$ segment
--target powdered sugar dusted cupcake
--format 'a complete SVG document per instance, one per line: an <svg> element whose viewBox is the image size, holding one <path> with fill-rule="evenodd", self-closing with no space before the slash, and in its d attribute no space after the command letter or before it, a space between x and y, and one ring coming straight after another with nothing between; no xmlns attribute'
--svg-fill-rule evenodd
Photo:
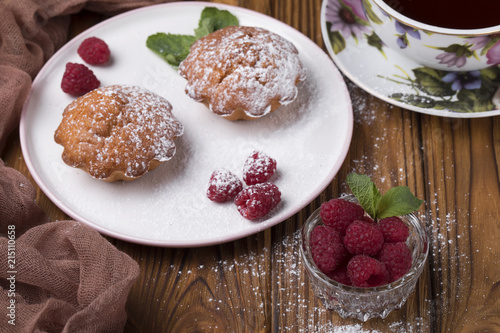
<svg viewBox="0 0 500 333"><path fill-rule="evenodd" d="M80 97L71 103L65 108L62 120L54 135L55 142L65 147L61 157L65 163L73 167L81 168L94 177L105 181L128 180L136 179L157 167L160 163L171 159L175 153L176 147L173 140L183 134L183 126L172 114L172 107L166 99L152 92L136 86L122 85L113 85L96 89Z"/></svg>
<svg viewBox="0 0 500 333"><path fill-rule="evenodd" d="M306 79L306 72L299 58L297 50L293 44L281 36L262 28L243 26L231 26L216 31L200 39L191 47L189 55L179 66L179 74L187 79L186 93L195 100L206 104L211 111L229 120L243 119L247 120L259 118L275 110L280 106L291 103L297 96L297 84Z"/></svg>

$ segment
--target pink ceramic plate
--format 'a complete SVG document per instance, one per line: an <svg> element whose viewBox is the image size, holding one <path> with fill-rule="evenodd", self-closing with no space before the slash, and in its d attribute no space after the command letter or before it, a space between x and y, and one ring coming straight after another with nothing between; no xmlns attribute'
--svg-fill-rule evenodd
<svg viewBox="0 0 500 333"><path fill-rule="evenodd" d="M37 77L23 111L20 129L22 149L29 169L35 180L47 196L61 209L74 219L88 224L104 234L131 242L159 246L184 247L217 244L247 236L275 225L294 215L322 192L339 170L347 153L352 135L353 119L350 99L344 81L329 57L312 41L292 28L272 18L249 10L216 4L219 9L226 9L238 17L241 25L260 26L280 34L294 43L308 72L308 80L302 84L297 101L257 121L231 122L214 115L203 106L189 99L184 92L185 80L172 68L145 46L147 36L159 32L193 34L193 29L197 27L200 14L207 3L188 2L159 5L128 12L105 21L79 35L69 42L48 61ZM103 86L121 83L138 85L162 95L172 103L174 115L185 125L185 133L177 142L177 152L173 159L161 165L154 171L133 182L106 183L92 178L83 171L67 166L61 159L62 147L54 142L53 135L62 118L62 111L73 99L61 91L60 84L66 62L82 62L76 51L80 43L89 36L98 36L109 44L112 54L112 63L104 67L91 67ZM273 180L282 192L282 204L262 221L249 221L240 216L233 203L216 204L205 197L208 179L214 169L225 167L240 175L245 158L255 149L262 150L277 160L279 172Z"/></svg>

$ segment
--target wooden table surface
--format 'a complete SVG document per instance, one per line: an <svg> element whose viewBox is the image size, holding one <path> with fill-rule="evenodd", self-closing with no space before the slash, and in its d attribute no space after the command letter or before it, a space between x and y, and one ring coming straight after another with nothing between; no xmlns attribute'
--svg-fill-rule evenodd
<svg viewBox="0 0 500 333"><path fill-rule="evenodd" d="M302 211L276 226L249 237L225 244L200 248L164 248L139 245L109 238L110 242L136 260L140 266L140 276L131 289L127 305L128 321L124 332L485 332L500 332L500 116L474 119L454 119L421 114L390 105L372 96L346 80L351 94L354 112L354 132L349 152L338 174L323 192ZM393 186L406 185L420 198L426 200L418 213L426 224L430 240L429 260L415 291L402 309L391 313L385 320L375 319L364 323L339 317L336 313L326 310L313 294L299 255L298 232L307 217L322 202L347 191L344 181L347 174L353 171L369 174L383 192ZM226 0L217 2L245 7L269 15L301 31L326 51L320 28L320 0ZM17 136L13 135L10 143L1 155L6 164L19 170L29 177ZM74 16L71 27L71 37L108 17L93 13L83 12ZM37 200L52 220L69 219L37 187Z"/></svg>

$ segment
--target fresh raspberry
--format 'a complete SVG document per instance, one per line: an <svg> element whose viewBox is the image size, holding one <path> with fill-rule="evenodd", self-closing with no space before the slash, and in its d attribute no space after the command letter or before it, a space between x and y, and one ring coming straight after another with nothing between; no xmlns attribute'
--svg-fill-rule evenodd
<svg viewBox="0 0 500 333"><path fill-rule="evenodd" d="M374 256L380 251L384 243L384 238L382 233L376 224L358 220L349 225L343 239L344 244L348 252L352 254L362 254Z"/></svg>
<svg viewBox="0 0 500 333"><path fill-rule="evenodd" d="M258 219L264 216L277 206L281 199L281 193L276 185L268 182L264 183L252 185L245 188L236 196L235 201L238 210L242 216L250 220Z"/></svg>
<svg viewBox="0 0 500 333"><path fill-rule="evenodd" d="M228 170L224 169L213 171L209 181L209 185L207 191L207 197L211 200L217 202L223 202L228 201L234 198L242 189L243 185L240 179L234 174Z"/></svg>
<svg viewBox="0 0 500 333"><path fill-rule="evenodd" d="M347 253L342 243L342 240L340 234L332 228L327 226L320 225L315 227L311 233L310 240L311 253L314 261L318 267L323 273L327 274L331 273L336 269L338 265L342 264L346 257Z"/></svg>
<svg viewBox="0 0 500 333"><path fill-rule="evenodd" d="M370 223L375 223L375 221L368 215L364 215L362 219L364 221Z"/></svg>
<svg viewBox="0 0 500 333"><path fill-rule="evenodd" d="M406 243L402 242L396 243L385 243L376 258L383 263L384 263L390 275L390 282L394 282L403 276L408 272L411 267L412 263L412 256L411 252Z"/></svg>
<svg viewBox="0 0 500 333"><path fill-rule="evenodd" d="M347 265L342 265L338 267L331 273L326 275L328 276L328 277L337 282L346 285L351 286L352 284L351 280L347 272Z"/></svg>
<svg viewBox="0 0 500 333"><path fill-rule="evenodd" d="M259 151L255 151L246 159L243 169L243 178L244 182L248 185L253 185L259 183L263 183L268 181L276 171L277 164L275 160L264 153Z"/></svg>
<svg viewBox="0 0 500 333"><path fill-rule="evenodd" d="M320 215L324 224L332 227L335 229L343 236L349 224L350 224L356 220L360 220L363 218L364 212L363 208L357 204L340 198L336 198L323 203L320 209Z"/></svg>
<svg viewBox="0 0 500 333"><path fill-rule="evenodd" d="M383 263L369 256L363 255L355 255L349 262L347 266L347 273L351 280L353 286L362 287L374 287L383 285L388 283L389 279L389 273Z"/></svg>
<svg viewBox="0 0 500 333"><path fill-rule="evenodd" d="M400 218L396 217L390 217L382 219L378 222L379 227L383 234L385 242L392 243L401 242L405 242L409 235L409 228Z"/></svg>
<svg viewBox="0 0 500 333"><path fill-rule="evenodd" d="M77 52L84 61L89 64L94 65L100 65L104 64L108 62L110 57L110 51L108 46L103 40L96 37L89 37L82 42L78 48Z"/></svg>
<svg viewBox="0 0 500 333"><path fill-rule="evenodd" d="M61 87L64 92L74 96L80 96L85 94L99 87L100 86L100 82L89 68L82 64L72 63L67 63L65 71L62 78Z"/></svg>

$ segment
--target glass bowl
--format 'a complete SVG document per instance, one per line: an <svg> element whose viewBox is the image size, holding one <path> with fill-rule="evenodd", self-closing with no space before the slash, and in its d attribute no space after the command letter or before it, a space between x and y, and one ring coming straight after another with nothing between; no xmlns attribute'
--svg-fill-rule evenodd
<svg viewBox="0 0 500 333"><path fill-rule="evenodd" d="M372 318L384 318L392 311L400 308L414 291L416 283L422 272L428 255L428 238L423 223L413 214L399 216L403 222L409 226L409 236L406 242L412 254L412 265L408 273L396 281L379 287L363 288L344 285L331 279L318 269L312 258L309 243L311 233L315 226L323 224L320 215L319 207L306 221L302 228L300 240L301 244L300 249L303 262L311 285L317 297L320 298L326 308L336 311L343 318L355 318L361 321L366 321ZM352 195L340 197L345 200L357 202L357 199Z"/></svg>

